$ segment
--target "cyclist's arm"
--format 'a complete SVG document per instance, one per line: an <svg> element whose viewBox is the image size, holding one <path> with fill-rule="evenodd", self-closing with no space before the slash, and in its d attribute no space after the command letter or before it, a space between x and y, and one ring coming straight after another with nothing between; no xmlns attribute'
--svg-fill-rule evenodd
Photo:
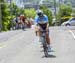
<svg viewBox="0 0 75 63"><path fill-rule="evenodd" d="M35 31L36 31L38 23L38 17L36 15L34 21L35 27Z"/></svg>
<svg viewBox="0 0 75 63"><path fill-rule="evenodd" d="M47 28L49 28L49 23L47 23Z"/></svg>
<svg viewBox="0 0 75 63"><path fill-rule="evenodd" d="M45 19L47 23L47 28L49 28L49 25L48 18L45 14Z"/></svg>
<svg viewBox="0 0 75 63"><path fill-rule="evenodd" d="M34 22L36 26L38 23L38 16L35 16Z"/></svg>

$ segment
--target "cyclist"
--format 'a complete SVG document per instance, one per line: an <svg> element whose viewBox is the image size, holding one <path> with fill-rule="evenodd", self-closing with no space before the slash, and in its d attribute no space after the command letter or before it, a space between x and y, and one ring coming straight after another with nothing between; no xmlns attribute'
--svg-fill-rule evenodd
<svg viewBox="0 0 75 63"><path fill-rule="evenodd" d="M35 32L37 32L37 34L39 37L40 39L41 33L40 31L42 26L44 29L46 26L46 41L48 45L47 44L48 48L48 51L51 51L50 44L49 31L49 27L48 18L44 13L43 15L43 11L39 9L39 10L36 11L37 16L36 14L35 19ZM40 22L40 26L39 24Z"/></svg>
<svg viewBox="0 0 75 63"><path fill-rule="evenodd" d="M19 14L18 16L16 16L15 20L14 18L16 25L17 26L15 26L17 30L19 28L20 18Z"/></svg>
<svg viewBox="0 0 75 63"><path fill-rule="evenodd" d="M26 24L25 19L26 21L26 16L22 15L20 15L20 19L23 26L23 28L24 28Z"/></svg>

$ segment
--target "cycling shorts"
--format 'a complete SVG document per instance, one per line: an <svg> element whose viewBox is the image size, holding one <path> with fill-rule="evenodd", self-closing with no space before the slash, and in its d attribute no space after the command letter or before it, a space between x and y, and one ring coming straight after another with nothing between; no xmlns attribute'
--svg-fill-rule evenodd
<svg viewBox="0 0 75 63"><path fill-rule="evenodd" d="M39 26L44 30L46 30L47 27L47 23L42 24L38 23L37 26Z"/></svg>

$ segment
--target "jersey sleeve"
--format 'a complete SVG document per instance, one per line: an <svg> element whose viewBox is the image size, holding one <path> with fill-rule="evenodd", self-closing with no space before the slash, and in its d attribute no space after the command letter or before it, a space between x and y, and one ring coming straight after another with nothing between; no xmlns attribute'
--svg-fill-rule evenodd
<svg viewBox="0 0 75 63"><path fill-rule="evenodd" d="M36 16L34 20L36 25L38 22L38 17Z"/></svg>
<svg viewBox="0 0 75 63"><path fill-rule="evenodd" d="M48 18L49 17L45 16L45 21L48 22Z"/></svg>

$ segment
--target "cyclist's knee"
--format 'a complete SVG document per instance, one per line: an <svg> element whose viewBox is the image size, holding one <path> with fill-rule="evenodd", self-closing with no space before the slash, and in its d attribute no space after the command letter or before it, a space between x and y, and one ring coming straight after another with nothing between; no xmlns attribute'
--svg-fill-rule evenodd
<svg viewBox="0 0 75 63"><path fill-rule="evenodd" d="M46 35L47 36L49 36L49 32L47 30Z"/></svg>
<svg viewBox="0 0 75 63"><path fill-rule="evenodd" d="M40 27L38 26L34 29L38 32L40 32Z"/></svg>

